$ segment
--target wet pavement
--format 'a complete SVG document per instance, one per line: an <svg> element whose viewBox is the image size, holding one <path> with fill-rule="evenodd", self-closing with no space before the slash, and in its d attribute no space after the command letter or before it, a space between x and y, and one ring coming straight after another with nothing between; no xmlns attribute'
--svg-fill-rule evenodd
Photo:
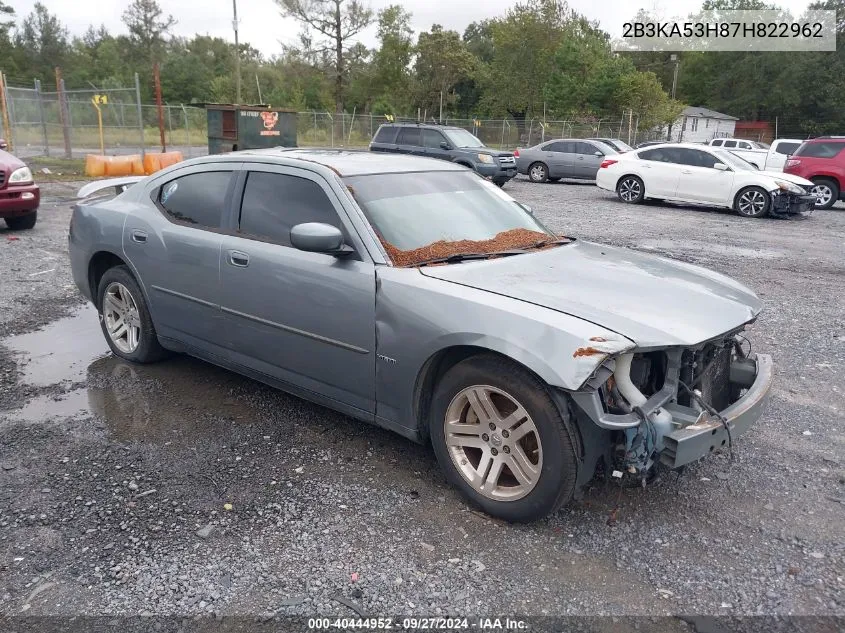
<svg viewBox="0 0 845 633"><path fill-rule="evenodd" d="M67 207L56 195L51 217L19 241L0 244L0 257L13 262L17 283L39 288L39 294L4 288L11 298L2 326L13 333L0 343L0 613L214 615L354 614L350 601L366 613L631 614L843 614L845 544L839 526L845 518L845 399L841 369L845 356L845 274L838 245L845 244L845 212L816 213L808 222L736 223L737 218L661 207L621 208L591 187L538 187L517 181L508 188L554 228L579 227L575 234L677 256L727 272L758 290L768 307L751 334L755 349L775 354L778 376L772 403L761 425L737 443L734 462L720 454L677 475L665 474L647 489L620 489L598 482L556 516L528 526L506 525L473 511L445 482L429 449L185 355L141 367L110 355L94 310L69 291L65 249ZM19 255L44 249L57 271L28 279L45 265ZM691 226L684 239L673 237L679 218ZM615 215L611 229L597 215L597 209ZM706 246L718 234L719 248ZM664 623L665 630L689 630Z"/></svg>

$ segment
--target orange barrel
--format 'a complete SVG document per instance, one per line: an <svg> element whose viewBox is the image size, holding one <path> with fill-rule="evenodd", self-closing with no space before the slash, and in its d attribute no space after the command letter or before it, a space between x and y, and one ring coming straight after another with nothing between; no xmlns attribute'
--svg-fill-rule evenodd
<svg viewBox="0 0 845 633"><path fill-rule="evenodd" d="M85 172L86 176L97 177L102 177L106 175L106 157L101 155L92 155L90 154L86 156Z"/></svg>

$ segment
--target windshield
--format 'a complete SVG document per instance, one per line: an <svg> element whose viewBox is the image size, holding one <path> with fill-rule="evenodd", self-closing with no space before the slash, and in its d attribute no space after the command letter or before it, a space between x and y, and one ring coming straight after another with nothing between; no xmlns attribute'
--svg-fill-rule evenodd
<svg viewBox="0 0 845 633"><path fill-rule="evenodd" d="M458 254L487 253L524 248L559 239L513 199L492 183L470 172L446 171L440 172L382 174L352 177L344 180L396 265L411 265L432 259Z"/></svg>
<svg viewBox="0 0 845 633"><path fill-rule="evenodd" d="M757 171L757 169L754 165L735 154L729 151L723 150L716 150L712 153L718 157L721 162L736 170L746 170Z"/></svg>
<svg viewBox="0 0 845 633"><path fill-rule="evenodd" d="M478 148L485 147L483 143L476 137L468 131L460 129L452 129L450 130L443 130L447 137L454 146L460 148Z"/></svg>

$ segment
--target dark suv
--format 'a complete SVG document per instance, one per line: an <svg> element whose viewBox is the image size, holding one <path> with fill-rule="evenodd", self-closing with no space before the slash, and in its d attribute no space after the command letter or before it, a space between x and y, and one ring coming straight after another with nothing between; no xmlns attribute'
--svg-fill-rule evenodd
<svg viewBox="0 0 845 633"><path fill-rule="evenodd" d="M845 136L824 136L805 141L787 160L784 168L784 172L802 177L812 181L815 185L813 192L817 197L816 208L825 209L830 208L839 199L845 200Z"/></svg>
<svg viewBox="0 0 845 633"><path fill-rule="evenodd" d="M512 152L494 150L485 146L478 138L463 128L430 124L408 123L388 123L380 126L369 147L370 151L410 154L451 161L472 169L501 187L516 175L516 161Z"/></svg>

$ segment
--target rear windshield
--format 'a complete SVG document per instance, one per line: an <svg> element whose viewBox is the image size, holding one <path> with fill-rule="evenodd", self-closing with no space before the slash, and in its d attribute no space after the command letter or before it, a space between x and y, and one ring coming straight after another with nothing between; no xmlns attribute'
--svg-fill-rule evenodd
<svg viewBox="0 0 845 633"><path fill-rule="evenodd" d="M826 141L822 142L805 143L797 149L794 155L799 156L823 158L832 158L839 154L845 146L845 141Z"/></svg>
<svg viewBox="0 0 845 633"><path fill-rule="evenodd" d="M775 152L781 154L786 155L790 155L794 153L801 144L800 142L780 142L776 147Z"/></svg>

